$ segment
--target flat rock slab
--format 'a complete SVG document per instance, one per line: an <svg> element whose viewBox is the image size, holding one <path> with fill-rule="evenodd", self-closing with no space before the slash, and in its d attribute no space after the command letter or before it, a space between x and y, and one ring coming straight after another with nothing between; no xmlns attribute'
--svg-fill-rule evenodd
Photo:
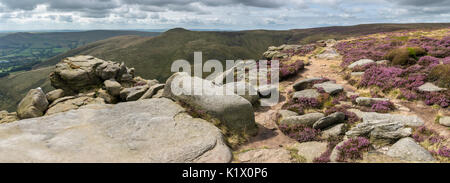
<svg viewBox="0 0 450 183"><path fill-rule="evenodd" d="M363 66L368 64L375 63L375 61L370 59L362 59L360 60L359 60L349 65L348 68L352 69L358 66Z"/></svg>
<svg viewBox="0 0 450 183"><path fill-rule="evenodd" d="M280 148L278 149L258 149L252 150L238 154L237 156L237 160L242 163L292 163L293 161L292 156L291 158L290 152L285 149Z"/></svg>
<svg viewBox="0 0 450 183"><path fill-rule="evenodd" d="M367 106L369 107L376 102L382 101L386 101L386 102L390 101L389 99L385 98L377 98L363 97L359 97L357 98L356 99L356 103L361 106Z"/></svg>
<svg viewBox="0 0 450 183"><path fill-rule="evenodd" d="M428 83L430 82L426 83L419 87L418 88L419 91L428 92L438 92L448 90L445 88L441 88L437 86L436 86L432 83Z"/></svg>
<svg viewBox="0 0 450 183"><path fill-rule="evenodd" d="M293 96L294 99L305 98L317 98L321 95L320 94L316 89L309 89L300 91L294 93Z"/></svg>
<svg viewBox="0 0 450 183"><path fill-rule="evenodd" d="M343 91L344 87L340 85L330 81L328 82L327 82L319 84L315 84L313 87L317 89L318 88L323 88L325 92L330 94L333 95L337 94Z"/></svg>
<svg viewBox="0 0 450 183"><path fill-rule="evenodd" d="M400 140L390 147L387 153L386 152L387 155L392 157L404 159L410 161L424 161L428 162L435 161L434 157L431 154L431 153L426 150L415 142L414 139L410 138L411 137L407 137Z"/></svg>
<svg viewBox="0 0 450 183"><path fill-rule="evenodd" d="M225 145L221 132L213 125L205 120L193 118L185 114L182 107L168 99L151 99L135 102L122 103L115 105L94 105L86 106L81 109L60 113L54 115L18 121L0 126L0 162L53 162L57 163L64 162L70 163L75 162L147 162L152 163L175 162L230 162L232 158L231 150Z"/></svg>
<svg viewBox="0 0 450 183"><path fill-rule="evenodd" d="M363 112L357 109L350 109L347 111L354 112L359 118L363 119L363 122L369 121L373 121L386 120L389 122L398 122L403 124L406 126L414 127L418 127L424 125L424 121L420 118L418 116L412 115L389 114L385 114L373 112Z"/></svg>
<svg viewBox="0 0 450 183"><path fill-rule="evenodd" d="M280 124L291 125L302 124L307 126L312 127L315 122L324 117L324 114L320 113L310 113L308 114L303 115L299 116L291 116L284 118L280 121Z"/></svg>
<svg viewBox="0 0 450 183"><path fill-rule="evenodd" d="M450 116L443 116L445 117L441 117L439 120L439 123L444 126L449 127L450 127Z"/></svg>
<svg viewBox="0 0 450 183"><path fill-rule="evenodd" d="M298 151L298 155L299 155L305 158L307 163L308 162L311 163L316 158L320 157L323 152L327 151L327 143L325 142L318 142L312 141L314 142L308 142L297 144L294 145L294 149L295 147Z"/></svg>
<svg viewBox="0 0 450 183"><path fill-rule="evenodd" d="M323 79L324 78L316 77L315 78L311 78L305 79L295 83L293 86L293 89L297 91L300 91L305 89L309 87L307 86L310 86L313 82L318 81Z"/></svg>

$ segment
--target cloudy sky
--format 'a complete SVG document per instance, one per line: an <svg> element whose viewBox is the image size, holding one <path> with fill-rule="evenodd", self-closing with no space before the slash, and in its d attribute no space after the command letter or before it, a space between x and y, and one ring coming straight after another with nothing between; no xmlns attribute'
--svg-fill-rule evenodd
<svg viewBox="0 0 450 183"><path fill-rule="evenodd" d="M450 0L318 0L201 0L197 1L191 0L0 0L0 30L43 30L66 29L153 29L180 27L195 29L221 29L232 30L255 29L283 29L304 28L337 25L349 25L371 23L402 23L425 22L450 22Z"/></svg>

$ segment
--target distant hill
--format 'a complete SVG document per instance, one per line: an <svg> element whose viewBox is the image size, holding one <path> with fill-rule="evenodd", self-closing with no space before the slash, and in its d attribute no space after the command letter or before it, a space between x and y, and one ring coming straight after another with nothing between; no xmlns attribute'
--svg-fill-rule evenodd
<svg viewBox="0 0 450 183"><path fill-rule="evenodd" d="M64 32L47 32L39 33L41 32L33 33L28 32L6 33L0 34L0 73L8 72L12 72L20 70L30 70L32 66L40 62L67 51L96 41L106 39L112 37L124 35L154 36L161 33L130 31L95 30L93 31Z"/></svg>
<svg viewBox="0 0 450 183"><path fill-rule="evenodd" d="M135 67L137 75L141 76L148 79L157 79L163 83L171 74L170 67L173 61L180 59L184 59L193 62L193 55L194 51L203 51L203 61L210 59L217 59L223 62L227 59L260 59L262 54L269 46L285 44L300 44L313 42L318 40L334 38L339 39L350 37L382 32L388 32L400 30L421 29L430 29L450 27L450 23L445 24L374 24L351 26L341 26L305 29L300 29L281 31L261 30L239 31L228 32L224 31L191 31L179 28L170 30L158 36L152 37L128 36L121 36L95 42L66 52L36 65L34 69L40 69L40 73L32 71L12 74L11 76L0 78L0 95L3 101L0 101L0 109L7 109L11 111L15 110L15 106L29 89L41 86L48 91L51 87L49 85L48 79L43 76L43 73L50 73L54 65L63 58L76 55L92 55L107 60L111 60L119 62L125 62L127 66ZM24 78L34 78L28 80Z"/></svg>

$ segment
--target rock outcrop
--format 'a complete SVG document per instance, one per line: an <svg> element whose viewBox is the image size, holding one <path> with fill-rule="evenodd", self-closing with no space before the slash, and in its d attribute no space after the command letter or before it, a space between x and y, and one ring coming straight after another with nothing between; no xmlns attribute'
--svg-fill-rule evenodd
<svg viewBox="0 0 450 183"><path fill-rule="evenodd" d="M33 89L29 91L19 104L18 106L17 113L19 118L24 119L38 117L43 116L45 111L46 111L49 104L47 98L45 94L40 87L36 89Z"/></svg>
<svg viewBox="0 0 450 183"><path fill-rule="evenodd" d="M318 120L313 124L313 128L318 129L323 129L331 126L336 124L343 123L345 119L345 114L341 112L337 112L332 114L331 114L325 117L323 117Z"/></svg>
<svg viewBox="0 0 450 183"><path fill-rule="evenodd" d="M293 89L296 91L299 91L304 90L310 87L312 87L313 83L313 82L322 80L324 78L315 77L317 78L310 78L302 80L298 82L293 85Z"/></svg>
<svg viewBox="0 0 450 183"><path fill-rule="evenodd" d="M329 95L334 95L339 93L343 91L344 88L342 86L331 81L330 81L322 83L313 85L313 87L317 89L318 88L323 88L325 92L331 94Z"/></svg>
<svg viewBox="0 0 450 183"><path fill-rule="evenodd" d="M388 143L394 142L399 139L410 136L412 133L412 129L405 127L405 125L399 122L392 122L388 120L375 120L373 121L365 121L357 125L349 130L346 134L348 137L365 136L370 137L371 141L385 142Z"/></svg>
<svg viewBox="0 0 450 183"><path fill-rule="evenodd" d="M355 113L359 118L363 119L363 122L369 122L374 121L385 120L389 122L396 122L406 125L404 126L417 127L424 125L424 121L420 118L414 115L410 115L392 114L384 114L373 112L363 112L357 109L349 109L348 111Z"/></svg>
<svg viewBox="0 0 450 183"><path fill-rule="evenodd" d="M375 63L375 61L370 59L363 59L359 60L353 63L348 66L349 69L352 69L358 66L364 66L368 64Z"/></svg>
<svg viewBox="0 0 450 183"><path fill-rule="evenodd" d="M215 85L210 81L196 77L192 77L185 73L176 73L167 80L164 90L164 96L185 104L190 108L200 111L204 111L205 114L213 120L217 119L220 123L219 128L226 134L228 142L235 145L243 142L249 135L253 135L257 133L257 126L255 122L255 118L253 108L251 103L242 97L235 94L233 90L227 92L225 87Z"/></svg>
<svg viewBox="0 0 450 183"><path fill-rule="evenodd" d="M13 122L19 120L19 119L16 112L10 113L7 111L0 111L0 124L4 123L8 123Z"/></svg>
<svg viewBox="0 0 450 183"><path fill-rule="evenodd" d="M225 145L221 131L213 125L204 120L191 117L185 113L185 109L168 99L149 99L135 102L122 103L115 105L89 105L78 109L38 118L28 119L6 124L0 125L0 133L2 137L0 141L0 162L149 162L153 163L176 162L217 162L221 163L230 162L232 158L231 150Z"/></svg>
<svg viewBox="0 0 450 183"><path fill-rule="evenodd" d="M293 94L293 98L295 99L306 98L317 98L321 95L320 94L316 89L305 89L307 90L298 91Z"/></svg>
<svg viewBox="0 0 450 183"><path fill-rule="evenodd" d="M410 161L424 161L428 162L435 161L435 160L431 154L431 153L426 150L415 142L413 138L408 137L400 140L390 147L386 154L392 157L399 158Z"/></svg>

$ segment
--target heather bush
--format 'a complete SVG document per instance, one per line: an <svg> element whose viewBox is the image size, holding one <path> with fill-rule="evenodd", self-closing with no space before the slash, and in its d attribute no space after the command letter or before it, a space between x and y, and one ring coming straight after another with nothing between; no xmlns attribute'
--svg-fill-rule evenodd
<svg viewBox="0 0 450 183"><path fill-rule="evenodd" d="M298 141L298 142L302 142L315 141L319 140L320 131L310 127L308 127L302 124L291 125L281 124L279 127L280 130L289 137L294 139Z"/></svg>
<svg viewBox="0 0 450 183"><path fill-rule="evenodd" d="M425 104L430 105L438 105L444 108L448 107L450 103L450 98L448 93L449 93L448 91L444 93L434 92L425 92L425 94L423 94L425 99Z"/></svg>
<svg viewBox="0 0 450 183"><path fill-rule="evenodd" d="M401 93L399 97L402 98L406 99L410 101L416 100L418 97L418 95L413 91L405 89L401 88L403 89L400 89Z"/></svg>
<svg viewBox="0 0 450 183"><path fill-rule="evenodd" d="M435 130L429 129L424 126L421 126L417 128L413 131L412 137L415 141L420 143L426 141L424 140L428 140L431 137L436 135L437 134Z"/></svg>
<svg viewBox="0 0 450 183"><path fill-rule="evenodd" d="M292 76L296 75L298 72L304 68L304 63L302 60L298 60L293 63L287 64L286 64L283 62L280 63L280 79L285 79Z"/></svg>
<svg viewBox="0 0 450 183"><path fill-rule="evenodd" d="M442 63L445 64L450 64L450 56L445 57L443 60L442 58Z"/></svg>
<svg viewBox="0 0 450 183"><path fill-rule="evenodd" d="M450 64L444 64L442 65L438 65L432 68L430 74L429 73L428 78L430 81L434 81L436 82L438 86L448 88L450 88Z"/></svg>
<svg viewBox="0 0 450 183"><path fill-rule="evenodd" d="M435 65L439 64L440 62L438 58L431 56L425 56L421 57L417 63L420 65L425 66L429 66L430 64Z"/></svg>
<svg viewBox="0 0 450 183"><path fill-rule="evenodd" d="M341 162L345 162L349 160L359 160L363 159L363 152L365 152L369 151L370 147L370 143L368 139L363 137L355 137L357 138L352 138L344 142L341 146L338 146L335 148L339 151L337 161Z"/></svg>
<svg viewBox="0 0 450 183"><path fill-rule="evenodd" d="M395 107L393 103L389 101L376 101L376 103L375 101L373 105L372 103L371 110L374 112L383 113L387 113L391 111L395 110Z"/></svg>
<svg viewBox="0 0 450 183"><path fill-rule="evenodd" d="M334 148L342 139L341 137L334 137L327 139L328 144L327 145L327 150L324 152L318 157L313 160L314 163L326 163L330 162L330 157L332 152Z"/></svg>
<svg viewBox="0 0 450 183"><path fill-rule="evenodd" d="M440 156L450 158L450 148L448 148L445 146L444 146L439 149L437 154Z"/></svg>

